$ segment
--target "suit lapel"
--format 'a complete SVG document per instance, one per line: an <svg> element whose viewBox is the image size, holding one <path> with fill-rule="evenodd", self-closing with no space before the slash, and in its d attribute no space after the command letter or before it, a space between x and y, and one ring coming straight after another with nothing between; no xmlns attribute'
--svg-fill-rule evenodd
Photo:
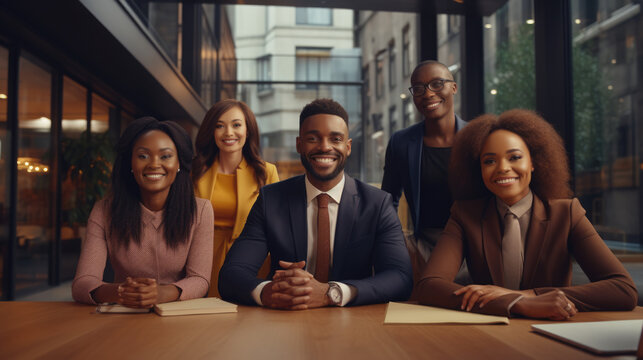
<svg viewBox="0 0 643 360"><path fill-rule="evenodd" d="M495 197L492 197L487 200L483 211L482 228L482 239L484 252L492 280L493 284L501 286L504 285L504 281L502 263L502 235L500 229L500 222L496 207Z"/></svg>
<svg viewBox="0 0 643 360"><path fill-rule="evenodd" d="M296 261L307 260L307 223L306 194L304 178L303 175L294 181L294 185L288 199L289 205L291 231L294 245Z"/></svg>
<svg viewBox="0 0 643 360"><path fill-rule="evenodd" d="M521 284L522 289L532 288L534 278L548 234L549 221L545 207L542 201L534 194L530 223L526 239L523 272Z"/></svg>
<svg viewBox="0 0 643 360"><path fill-rule="evenodd" d="M335 236L334 241L333 258L333 262L330 279L340 279L339 275L343 272L342 266L350 262L345 260L346 248L351 238L352 229L357 216L357 211L359 207L360 198L357 192L355 180L347 175L345 175L345 184L338 210Z"/></svg>

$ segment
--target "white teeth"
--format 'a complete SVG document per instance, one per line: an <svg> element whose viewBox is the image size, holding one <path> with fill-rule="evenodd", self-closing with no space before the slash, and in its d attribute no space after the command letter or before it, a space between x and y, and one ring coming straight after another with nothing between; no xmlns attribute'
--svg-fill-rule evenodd
<svg viewBox="0 0 643 360"><path fill-rule="evenodd" d="M334 160L336 159L328 158L316 158L314 159L316 162L329 163L336 161Z"/></svg>
<svg viewBox="0 0 643 360"><path fill-rule="evenodd" d="M161 174L148 174L143 176L145 176L145 177L153 179L159 179L163 177L165 175Z"/></svg>
<svg viewBox="0 0 643 360"><path fill-rule="evenodd" d="M433 108L438 107L440 103L435 103L427 105L427 108Z"/></svg>
<svg viewBox="0 0 643 360"><path fill-rule="evenodd" d="M236 142L238 140L234 139L229 139L231 140L223 140L224 143L228 144L232 144Z"/></svg>
<svg viewBox="0 0 643 360"><path fill-rule="evenodd" d="M512 183L516 181L518 179L512 178L508 178L510 179L504 179L496 180L495 182L499 184L503 184Z"/></svg>

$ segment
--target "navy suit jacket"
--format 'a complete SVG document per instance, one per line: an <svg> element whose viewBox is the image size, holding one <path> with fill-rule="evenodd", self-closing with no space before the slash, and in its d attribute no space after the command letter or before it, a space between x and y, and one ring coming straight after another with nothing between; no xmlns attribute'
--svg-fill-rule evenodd
<svg viewBox="0 0 643 360"><path fill-rule="evenodd" d="M357 305L406 300L410 295L413 286L411 265L398 217L392 203L390 194L347 176L338 211L332 267L329 278L357 288L356 298L348 305ZM267 254L271 255L270 279L279 267L279 260L294 262L307 260L307 235L305 179L303 175L263 187L247 219L244 229L229 251L219 275L219 292L224 300L249 305L256 305L251 293L263 280L257 278L257 274Z"/></svg>
<svg viewBox="0 0 643 360"><path fill-rule="evenodd" d="M419 228L420 206L420 183L424 128L424 121L423 121L396 132L391 137L387 147L385 159L384 173L381 188L392 195L395 208L397 209L403 189L410 209L411 216L414 227L414 233L418 234ZM463 128L467 123L456 115L456 132Z"/></svg>

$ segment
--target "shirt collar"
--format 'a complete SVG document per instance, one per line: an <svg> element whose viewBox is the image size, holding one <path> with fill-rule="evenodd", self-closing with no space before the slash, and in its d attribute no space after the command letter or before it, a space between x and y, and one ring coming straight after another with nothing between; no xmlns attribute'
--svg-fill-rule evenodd
<svg viewBox="0 0 643 360"><path fill-rule="evenodd" d="M343 175L339 183L328 191L325 192L318 189L310 182L306 174L305 180L307 203L309 203L321 193L326 193L333 199L335 203L339 204L343 192L345 181L345 175Z"/></svg>
<svg viewBox="0 0 643 360"><path fill-rule="evenodd" d="M147 208L141 203L141 219L144 224L151 224L157 230L161 224L163 220L163 210L157 211L152 211Z"/></svg>
<svg viewBox="0 0 643 360"><path fill-rule="evenodd" d="M500 198L496 197L496 202L498 211L500 215L504 217L505 213L509 210L518 218L524 215L527 211L531 209L533 202L533 194L530 189L528 194L520 200L514 204L515 205L510 206L503 202Z"/></svg>

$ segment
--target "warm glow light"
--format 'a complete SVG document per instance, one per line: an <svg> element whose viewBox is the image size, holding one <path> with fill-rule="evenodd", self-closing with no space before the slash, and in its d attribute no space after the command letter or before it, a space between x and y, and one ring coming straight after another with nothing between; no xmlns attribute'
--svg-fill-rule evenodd
<svg viewBox="0 0 643 360"><path fill-rule="evenodd" d="M486 24L483 26L487 29L491 29L492 27L492 25L490 24Z"/></svg>
<svg viewBox="0 0 643 360"><path fill-rule="evenodd" d="M43 170L44 172L48 172L48 168L46 167L44 167Z"/></svg>
<svg viewBox="0 0 643 360"><path fill-rule="evenodd" d="M617 62L616 59L611 59L611 63L614 64L618 63Z"/></svg>
<svg viewBox="0 0 643 360"><path fill-rule="evenodd" d="M7 95L2 93L0 93L0 99L7 99Z"/></svg>
<svg viewBox="0 0 643 360"><path fill-rule="evenodd" d="M400 96L400 98L404 100L405 98L406 100L407 95L405 93L401 93Z"/></svg>
<svg viewBox="0 0 643 360"><path fill-rule="evenodd" d="M25 166L29 166L29 162L28 161L24 163Z"/></svg>
<svg viewBox="0 0 643 360"><path fill-rule="evenodd" d="M36 171L40 171L40 167L36 166L35 169Z"/></svg>
<svg viewBox="0 0 643 360"><path fill-rule="evenodd" d="M526 23L531 25L532 24L536 23L535 22L534 19L530 19L526 20Z"/></svg>
<svg viewBox="0 0 643 360"><path fill-rule="evenodd" d="M497 90L495 89L491 89L490 92L490 94L495 95L497 94Z"/></svg>
<svg viewBox="0 0 643 360"><path fill-rule="evenodd" d="M613 86L612 85L608 85L607 89L608 87L608 90L613 90Z"/></svg>
<svg viewBox="0 0 643 360"><path fill-rule="evenodd" d="M575 19L574 23L575 21L575 24L581 24L581 20L579 19Z"/></svg>

